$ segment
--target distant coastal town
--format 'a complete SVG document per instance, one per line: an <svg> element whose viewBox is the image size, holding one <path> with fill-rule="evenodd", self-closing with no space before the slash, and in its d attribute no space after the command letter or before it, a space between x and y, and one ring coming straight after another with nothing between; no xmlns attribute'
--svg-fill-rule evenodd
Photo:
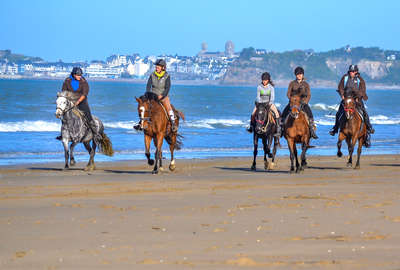
<svg viewBox="0 0 400 270"><path fill-rule="evenodd" d="M168 55L148 56L143 57L138 54L126 55L112 55L107 57L105 61L94 60L90 62L82 62L66 63L61 60L57 62L47 62L39 58L19 57L13 61L7 58L13 55L11 50L6 50L0 51L0 74L4 77L58 78L66 78L74 66L78 66L82 68L86 77L91 78L116 79L121 78L134 78L139 79L147 77L153 69L154 63L158 58L162 58L166 60L169 73L177 80L218 80L222 78L226 72L229 64L233 62L240 55L234 52L234 45L232 41L226 41L224 52L208 52L206 43L201 43L201 50L196 56L172 56Z"/></svg>
<svg viewBox="0 0 400 270"><path fill-rule="evenodd" d="M306 71L306 77L316 85L333 87L351 64L357 64L366 81L379 86L392 88L400 86L400 51L390 50L385 50L375 47L370 48L345 46L341 48L325 52L316 52L312 49L281 52L269 51L265 49L245 48L239 52L235 52L235 44L231 41L226 41L224 51L209 52L207 43L203 42L198 53L194 56L166 55L158 55L142 56L137 53L126 55L115 54L108 57L104 60L97 60L67 63L60 60L56 62L48 62L38 57L33 57L14 53L10 50L0 50L0 78L14 79L25 78L50 79L62 79L68 76L74 66L82 67L85 77L95 79L118 79L145 80L154 69L154 63L159 58L165 59L167 63L167 70L175 81L188 81L204 83L237 85L254 84L258 82L260 74L265 71L269 71L275 81L284 85L293 78L293 69L297 66L303 66Z"/></svg>

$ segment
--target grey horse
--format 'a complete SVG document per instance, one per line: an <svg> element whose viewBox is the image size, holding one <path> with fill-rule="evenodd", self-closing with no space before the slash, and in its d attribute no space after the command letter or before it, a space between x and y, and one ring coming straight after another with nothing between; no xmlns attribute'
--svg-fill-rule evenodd
<svg viewBox="0 0 400 270"><path fill-rule="evenodd" d="M65 160L65 165L64 169L69 169L69 166L73 166L76 164L73 153L74 147L79 143L83 143L90 156L89 161L84 171L91 171L95 169L94 158L97 146L99 146L101 151L108 156L113 156L113 151L111 141L104 132L104 127L102 122L97 117L93 116L98 132L102 137L101 141L97 141L93 139L92 131L84 119L84 114L74 106L74 101L76 98L73 93L67 91L57 92L57 98L56 102L57 106L55 116L62 120L61 133L61 140L64 148ZM93 145L89 145L91 141ZM70 141L71 145L69 146Z"/></svg>

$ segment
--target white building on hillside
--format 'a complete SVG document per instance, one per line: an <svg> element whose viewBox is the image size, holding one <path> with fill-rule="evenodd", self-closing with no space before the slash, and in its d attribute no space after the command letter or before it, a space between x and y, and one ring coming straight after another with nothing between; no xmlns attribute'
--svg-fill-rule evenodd
<svg viewBox="0 0 400 270"><path fill-rule="evenodd" d="M123 72L125 70L121 67L110 67L101 63L91 63L87 68L86 66L85 72L88 77L97 78L119 78Z"/></svg>

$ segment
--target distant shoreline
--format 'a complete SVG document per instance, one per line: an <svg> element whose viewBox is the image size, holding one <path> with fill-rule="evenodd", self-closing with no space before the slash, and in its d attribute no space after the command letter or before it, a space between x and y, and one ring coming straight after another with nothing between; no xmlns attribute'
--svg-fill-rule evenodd
<svg viewBox="0 0 400 270"><path fill-rule="evenodd" d="M254 87L259 82L227 83L220 81L194 80L173 80L172 78L172 83L176 85L183 85L194 86L198 85L211 86L222 86L245 87ZM61 81L65 79L61 77L31 77L23 76L19 75L11 76L0 75L0 80L44 80ZM117 79L105 78L88 78L89 81L119 82L135 83L140 84L145 84L147 81L147 79L120 78ZM312 88L333 89L337 88L338 83L334 81L322 80L310 80L308 81ZM378 83L367 83L367 88L373 90L400 90L400 85L390 85ZM286 88L291 80L274 80L275 87L282 88Z"/></svg>

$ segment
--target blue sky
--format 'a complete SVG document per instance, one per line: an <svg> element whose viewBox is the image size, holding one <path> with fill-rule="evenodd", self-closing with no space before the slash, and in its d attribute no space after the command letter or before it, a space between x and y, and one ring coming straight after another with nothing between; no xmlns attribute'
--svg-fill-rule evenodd
<svg viewBox="0 0 400 270"><path fill-rule="evenodd" d="M263 48L276 51L311 48L317 51L324 51L341 47L345 45L370 47L377 46L382 48L399 50L400 38L400 22L398 13L400 9L400 1L391 0L383 1L341 1L306 0L288 1L283 0L269 1L200 0L188 1L143 1L99 0L95 1L53 0L24 1L20 0L0 0L0 49L10 49L14 52L34 56L38 56L50 61L61 59L65 61L82 60L103 60L111 54L126 54L139 53L143 55L176 54L193 56L199 51L201 42L207 42L209 51L223 51L226 40L233 40L237 52L246 47Z"/></svg>

